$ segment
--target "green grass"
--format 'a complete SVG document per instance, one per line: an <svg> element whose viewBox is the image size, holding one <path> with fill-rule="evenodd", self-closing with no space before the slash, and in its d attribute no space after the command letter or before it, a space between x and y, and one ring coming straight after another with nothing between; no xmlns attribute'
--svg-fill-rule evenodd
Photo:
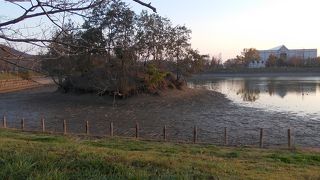
<svg viewBox="0 0 320 180"><path fill-rule="evenodd" d="M13 73L0 73L0 80L4 80L17 79L17 78L22 79L20 78L24 79L29 77L40 76L41 74L34 72L20 72L19 74Z"/></svg>
<svg viewBox="0 0 320 180"><path fill-rule="evenodd" d="M278 150L266 149L219 147L208 145L179 144L158 142L140 141L130 139L118 138L96 139L85 139L74 136L67 137L63 136L40 134L36 134L6 130L0 130L0 179L320 179L320 154L314 151L298 150L292 151L277 149Z"/></svg>
<svg viewBox="0 0 320 180"><path fill-rule="evenodd" d="M14 74L10 73L0 73L0 80L17 79L16 78L18 77Z"/></svg>

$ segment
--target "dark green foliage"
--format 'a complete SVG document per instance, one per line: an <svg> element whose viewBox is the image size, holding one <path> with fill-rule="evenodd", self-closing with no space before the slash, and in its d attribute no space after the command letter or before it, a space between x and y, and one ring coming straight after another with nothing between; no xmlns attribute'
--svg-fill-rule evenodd
<svg viewBox="0 0 320 180"><path fill-rule="evenodd" d="M271 154L271 155L267 157L276 161L279 161L284 163L302 165L307 165L309 164L316 165L320 166L320 155L318 154L309 154L293 153L290 153L286 154Z"/></svg>
<svg viewBox="0 0 320 180"><path fill-rule="evenodd" d="M166 72L163 72L161 71L152 64L148 65L147 73L148 77L146 80L147 89L150 91L151 91L158 88L164 88L166 85L166 81L165 77L170 73Z"/></svg>

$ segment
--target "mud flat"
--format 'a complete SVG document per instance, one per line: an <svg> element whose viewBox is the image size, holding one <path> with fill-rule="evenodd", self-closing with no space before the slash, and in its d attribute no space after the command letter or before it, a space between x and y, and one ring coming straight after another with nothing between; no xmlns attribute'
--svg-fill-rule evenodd
<svg viewBox="0 0 320 180"><path fill-rule="evenodd" d="M62 121L67 119L68 131L76 133L85 133L85 121L89 121L90 125L90 132L97 135L104 135L109 133L109 123L113 121L114 125L115 135L126 136L134 136L135 130L135 124L139 123L141 137L158 139L162 139L162 129L165 124L167 127L168 139L176 141L192 141L193 137L193 129L195 125L198 126L198 141L215 144L223 144L224 128L228 127L229 145L247 145L258 146L259 142L259 132L260 128L265 128L265 146L286 146L287 140L287 129L292 128L295 146L314 147L320 147L320 121L311 119L293 114L275 112L253 108L245 107L234 104L223 95L217 92L200 89L169 90L157 96L149 95L143 95L121 100L117 100L114 106L112 97L98 97L95 95L89 95L63 94L55 92L56 86L48 86L35 89L28 90L3 94L0 95L0 114L7 114L8 126L19 128L21 118L25 117L25 129L40 130L40 118L45 116L47 130L52 131L62 131Z"/></svg>

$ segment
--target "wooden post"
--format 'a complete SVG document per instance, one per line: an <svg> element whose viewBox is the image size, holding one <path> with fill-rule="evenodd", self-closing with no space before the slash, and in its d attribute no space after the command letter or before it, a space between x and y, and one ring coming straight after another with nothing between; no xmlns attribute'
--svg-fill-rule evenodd
<svg viewBox="0 0 320 180"><path fill-rule="evenodd" d="M167 137L166 132L166 124L163 128L163 138L165 142L166 140L166 135Z"/></svg>
<svg viewBox="0 0 320 180"><path fill-rule="evenodd" d="M263 148L263 134L264 130L262 127L260 130L260 142L259 147L262 148Z"/></svg>
<svg viewBox="0 0 320 180"><path fill-rule="evenodd" d="M110 125L110 136L113 137L114 133L113 134L114 129L113 126L113 122L111 122Z"/></svg>
<svg viewBox="0 0 320 180"><path fill-rule="evenodd" d="M63 134L66 135L67 133L67 127L66 120L63 120L63 132L64 130Z"/></svg>
<svg viewBox="0 0 320 180"><path fill-rule="evenodd" d="M193 138L194 136L193 142L196 143L197 141L197 126L194 126Z"/></svg>
<svg viewBox="0 0 320 180"><path fill-rule="evenodd" d="M140 124L136 123L136 138L139 138L139 125Z"/></svg>
<svg viewBox="0 0 320 180"><path fill-rule="evenodd" d="M224 145L227 145L228 143L227 131L227 127L225 127L224 130Z"/></svg>
<svg viewBox="0 0 320 180"><path fill-rule="evenodd" d="M25 127L24 117L23 119L22 117L21 122L21 130L24 131Z"/></svg>
<svg viewBox="0 0 320 180"><path fill-rule="evenodd" d="M3 128L7 128L7 122L5 114L3 117Z"/></svg>
<svg viewBox="0 0 320 180"><path fill-rule="evenodd" d="M288 132L288 148L291 148L291 130L289 127L287 134Z"/></svg>
<svg viewBox="0 0 320 180"><path fill-rule="evenodd" d="M86 134L89 135L89 123L90 122L86 121Z"/></svg>
<svg viewBox="0 0 320 180"><path fill-rule="evenodd" d="M45 122L44 118L41 118L41 119L42 132L45 132Z"/></svg>

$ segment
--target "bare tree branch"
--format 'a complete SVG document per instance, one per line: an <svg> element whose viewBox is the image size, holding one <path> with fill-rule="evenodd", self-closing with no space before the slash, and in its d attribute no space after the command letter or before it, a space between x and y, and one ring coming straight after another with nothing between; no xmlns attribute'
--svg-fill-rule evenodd
<svg viewBox="0 0 320 180"><path fill-rule="evenodd" d="M31 14L27 14L33 11L40 6L39 2L39 0L37 5L35 5L31 6L30 8L26 10L24 14L19 17L12 20L6 22L0 23L0 27L2 27L7 26L11 24L15 24L22 21L26 19L32 18L45 15L55 14L63 12L73 12L85 10L95 7L106 1L107 0L102 0L95 2L91 2L90 4L83 7L79 7L75 8L72 7L63 9L60 8L56 10L46 11L48 12L42 12ZM152 6L151 7L151 3L148 4L143 2L139 0L132 0L146 7L151 9L155 12L156 12L156 8ZM12 2L14 2L13 0ZM58 5L57 7L59 7Z"/></svg>
<svg viewBox="0 0 320 180"><path fill-rule="evenodd" d="M44 72L34 69L20 65L17 63L12 62L12 61L1 58L0 57L0 61L3 61L4 62L12 65L19 68L32 71L43 75L47 75L48 77L48 74Z"/></svg>
<svg viewBox="0 0 320 180"><path fill-rule="evenodd" d="M35 8L40 6L38 5L33 6L27 10L24 14L17 18L3 23L0 23L0 27L7 26L13 24L15 24L22 21L27 19L36 17L41 16L47 15L60 13L65 12L71 11L69 12L75 11L79 11L89 9L97 5L98 4L91 4L85 7L77 8L70 8L55 10L50 11L46 12L41 12L28 15L28 13L32 11ZM103 2L102 0L101 2Z"/></svg>
<svg viewBox="0 0 320 180"><path fill-rule="evenodd" d="M42 31L43 37L39 34L29 34L23 30L23 28L16 27L15 25L25 21L26 20L35 18L40 17L45 17L50 20L54 27L58 27L61 31L61 33L66 34L73 31L69 29L64 29L64 22L57 21L57 18L61 18L62 13L67 13L70 15L75 15L87 18L86 17L86 10L89 10L102 4L111 1L109 0L92 0L66 1L57 1L37 0L33 1L29 0L5 0L10 2L18 7L23 10L22 14L12 19L5 21L0 22L0 39L4 40L8 43L25 43L42 48L46 48L50 43L54 43L58 44L63 45L77 49L81 48L84 52L90 52L92 46L86 47L59 41L58 39L51 37L46 37L46 33L39 27ZM40 73L44 73L33 69L26 67L9 59L3 58L3 56L0 60L12 65L23 69L30 70ZM154 12L156 12L156 8L150 5L152 3L146 3L140 0L131 0L152 10ZM18 4L26 1L31 3L27 5L25 4ZM22 60L18 57L12 57L18 60Z"/></svg>
<svg viewBox="0 0 320 180"><path fill-rule="evenodd" d="M157 11L155 7L151 6L151 3L145 3L139 0L133 0L133 1L138 3L142 5L151 9L151 11L152 9L154 13L155 12L156 14Z"/></svg>
<svg viewBox="0 0 320 180"><path fill-rule="evenodd" d="M35 0L39 3L38 4L42 10L51 22L62 30L64 29L52 19L44 8L42 4L43 3L38 0Z"/></svg>

